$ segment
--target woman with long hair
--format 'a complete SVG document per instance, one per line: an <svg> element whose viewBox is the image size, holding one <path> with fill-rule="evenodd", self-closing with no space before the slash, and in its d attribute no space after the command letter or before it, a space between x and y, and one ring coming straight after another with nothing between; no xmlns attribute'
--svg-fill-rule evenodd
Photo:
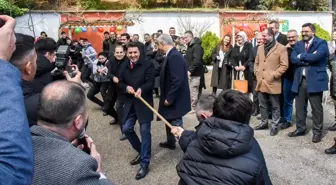
<svg viewBox="0 0 336 185"><path fill-rule="evenodd" d="M248 42L248 38L245 32L241 31L236 34L236 43L232 51L230 59L230 64L233 66L234 70L234 78L238 80L243 80L236 77L240 76L241 72L243 73L243 77L248 81L248 93L252 93L253 83L253 79L252 77L253 71L251 71L251 65L249 58L252 51L252 44Z"/></svg>
<svg viewBox="0 0 336 185"><path fill-rule="evenodd" d="M226 90L231 88L232 74L232 68L229 64L229 61L232 49L231 40L231 36L229 35L225 35L221 40L220 44L214 49L212 53L211 58L213 62L213 68L211 80L211 84L210 85L213 89L212 93L216 96L217 89L219 89Z"/></svg>

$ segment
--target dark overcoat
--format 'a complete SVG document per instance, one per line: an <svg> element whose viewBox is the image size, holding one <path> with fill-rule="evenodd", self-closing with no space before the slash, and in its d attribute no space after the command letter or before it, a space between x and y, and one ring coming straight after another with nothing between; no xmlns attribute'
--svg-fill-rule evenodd
<svg viewBox="0 0 336 185"><path fill-rule="evenodd" d="M168 54L161 65L160 76L160 89L161 91L159 107L159 113L166 119L173 119L182 117L186 114L191 111L191 106L190 91L188 81L188 70L187 65L183 56L176 48L173 48ZM169 102L168 106L164 105L165 99Z"/></svg>
<svg viewBox="0 0 336 185"><path fill-rule="evenodd" d="M132 70L129 62L127 62L125 68L120 76L119 80L118 87L121 93L124 93L123 99L124 103L123 111L124 115L124 120L120 120L123 122L125 121L130 110L133 105L139 122L147 122L153 120L153 112L140 100L133 95L126 92L127 86L132 86L135 92L140 88L142 92L141 96L145 100L153 107L153 99L154 77L154 67L152 62L140 59L134 66Z"/></svg>

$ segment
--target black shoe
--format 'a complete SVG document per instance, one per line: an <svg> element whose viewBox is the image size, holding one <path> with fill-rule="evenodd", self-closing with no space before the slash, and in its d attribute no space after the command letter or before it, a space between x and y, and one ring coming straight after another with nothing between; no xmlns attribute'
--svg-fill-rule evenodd
<svg viewBox="0 0 336 185"><path fill-rule="evenodd" d="M281 126L281 129L286 129L292 126L293 125L289 122L288 121L284 122Z"/></svg>
<svg viewBox="0 0 336 185"><path fill-rule="evenodd" d="M289 137L293 137L304 136L306 133L306 131L302 131L296 130L294 132L290 132L288 135Z"/></svg>
<svg viewBox="0 0 336 185"><path fill-rule="evenodd" d="M272 128L270 132L270 136L274 136L278 134L279 130L276 128Z"/></svg>
<svg viewBox="0 0 336 185"><path fill-rule="evenodd" d="M321 142L322 138L322 134L314 134L312 140L313 143L317 143Z"/></svg>
<svg viewBox="0 0 336 185"><path fill-rule="evenodd" d="M261 130L268 129L268 124L261 124L255 127L253 128L256 130Z"/></svg>
<svg viewBox="0 0 336 185"><path fill-rule="evenodd" d="M135 165L140 164L140 159L141 161L139 153L130 163L130 165Z"/></svg>
<svg viewBox="0 0 336 185"><path fill-rule="evenodd" d="M149 170L149 168L147 167L143 168L140 168L137 173L135 179L138 180L139 180L145 177L147 174Z"/></svg>
<svg viewBox="0 0 336 185"><path fill-rule="evenodd" d="M167 148L172 150L176 149L176 146L174 142L174 144L167 142L162 142L158 144L160 145L159 146L162 148Z"/></svg>
<svg viewBox="0 0 336 185"><path fill-rule="evenodd" d="M333 145L333 146L325 150L325 154L336 154L336 145Z"/></svg>
<svg viewBox="0 0 336 185"><path fill-rule="evenodd" d="M328 128L329 131L336 131L336 122L334 125Z"/></svg>
<svg viewBox="0 0 336 185"><path fill-rule="evenodd" d="M126 135L124 134L122 134L121 138L120 136L120 141L123 141L127 139Z"/></svg>

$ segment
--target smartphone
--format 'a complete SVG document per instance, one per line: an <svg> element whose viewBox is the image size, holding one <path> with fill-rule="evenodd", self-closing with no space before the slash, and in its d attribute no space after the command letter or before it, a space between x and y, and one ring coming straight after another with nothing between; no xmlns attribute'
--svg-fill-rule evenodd
<svg viewBox="0 0 336 185"><path fill-rule="evenodd" d="M81 145L81 143L84 147L82 150L88 154L90 155L91 152L89 147L88 146L87 141L86 143L85 132L86 134L85 128L82 133L78 136L78 145Z"/></svg>

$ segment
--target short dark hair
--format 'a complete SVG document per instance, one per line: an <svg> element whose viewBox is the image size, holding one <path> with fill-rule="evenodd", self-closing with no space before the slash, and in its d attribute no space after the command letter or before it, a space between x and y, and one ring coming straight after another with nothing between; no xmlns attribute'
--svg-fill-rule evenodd
<svg viewBox="0 0 336 185"><path fill-rule="evenodd" d="M120 37L125 36L128 41L130 39L130 35L128 33L124 33L120 35L122 36Z"/></svg>
<svg viewBox="0 0 336 185"><path fill-rule="evenodd" d="M16 44L15 42L16 48L9 61L12 64L18 68L22 66L24 63L24 59L29 55L34 53L35 47L34 43L35 39L31 36L19 33L17 33L15 34L16 38Z"/></svg>
<svg viewBox="0 0 336 185"><path fill-rule="evenodd" d="M37 109L38 119L39 120L48 124L56 125L60 127L64 127L79 114L85 110L86 98L85 91L82 86L76 83L63 80L61 81L57 81L47 85L41 92Z"/></svg>
<svg viewBox="0 0 336 185"><path fill-rule="evenodd" d="M137 34L133 34L133 36L138 36L139 38L139 35Z"/></svg>
<svg viewBox="0 0 336 185"><path fill-rule="evenodd" d="M267 32L269 33L267 33L269 36L273 36L274 38L275 34L272 28L267 28Z"/></svg>
<svg viewBox="0 0 336 185"><path fill-rule="evenodd" d="M63 31L62 30L61 35L65 34L67 33Z"/></svg>
<svg viewBox="0 0 336 185"><path fill-rule="evenodd" d="M127 49L130 48L134 48L135 47L139 49L140 52L140 48L138 44L134 42L131 42L127 44Z"/></svg>
<svg viewBox="0 0 336 185"><path fill-rule="evenodd" d="M84 38L82 37L80 37L79 40L84 40Z"/></svg>
<svg viewBox="0 0 336 185"><path fill-rule="evenodd" d="M156 32L160 32L163 33L163 31L164 30L160 29Z"/></svg>
<svg viewBox="0 0 336 185"><path fill-rule="evenodd" d="M35 48L37 53L46 54L47 52L52 53L56 51L57 49L57 45L54 39L50 38L45 38L47 39L42 39L38 40L35 44Z"/></svg>
<svg viewBox="0 0 336 185"><path fill-rule="evenodd" d="M149 33L145 33L144 36L149 36L150 38L150 34Z"/></svg>
<svg viewBox="0 0 336 185"><path fill-rule="evenodd" d="M175 28L173 27L168 28L170 29L174 29L175 31Z"/></svg>
<svg viewBox="0 0 336 185"><path fill-rule="evenodd" d="M310 23L306 23L302 25L302 29L304 27L309 27L314 34L316 31L316 29L314 25L315 24Z"/></svg>
<svg viewBox="0 0 336 185"><path fill-rule="evenodd" d="M115 46L115 48L120 47L124 50L122 51L124 51L128 50L125 48L127 47L119 44Z"/></svg>
<svg viewBox="0 0 336 185"><path fill-rule="evenodd" d="M40 35L45 34L47 35L46 32L42 31L40 34Z"/></svg>
<svg viewBox="0 0 336 185"><path fill-rule="evenodd" d="M103 57L107 58L107 56L105 52L102 52L98 53L98 56L105 56Z"/></svg>
<svg viewBox="0 0 336 185"><path fill-rule="evenodd" d="M196 112L200 110L211 111L212 113L213 109L214 103L216 99L216 96L211 94L209 95L202 95L199 99L196 105Z"/></svg>
<svg viewBox="0 0 336 185"><path fill-rule="evenodd" d="M278 29L280 26L280 25L279 21L275 20L271 20L269 23L269 24L273 24L274 23L276 28Z"/></svg>
<svg viewBox="0 0 336 185"><path fill-rule="evenodd" d="M84 37L83 42L88 42L89 41L86 37L85 39Z"/></svg>
<svg viewBox="0 0 336 185"><path fill-rule="evenodd" d="M238 91L234 90L228 90L221 92L216 99L214 104L213 111L213 116L218 118L235 121L243 123L249 124L253 109L253 104L251 100L244 94Z"/></svg>
<svg viewBox="0 0 336 185"><path fill-rule="evenodd" d="M107 30L106 32L105 30L104 35L107 34L109 35L110 34Z"/></svg>
<svg viewBox="0 0 336 185"><path fill-rule="evenodd" d="M187 34L188 34L192 37L194 37L193 32L190 30L189 30L184 33Z"/></svg>

